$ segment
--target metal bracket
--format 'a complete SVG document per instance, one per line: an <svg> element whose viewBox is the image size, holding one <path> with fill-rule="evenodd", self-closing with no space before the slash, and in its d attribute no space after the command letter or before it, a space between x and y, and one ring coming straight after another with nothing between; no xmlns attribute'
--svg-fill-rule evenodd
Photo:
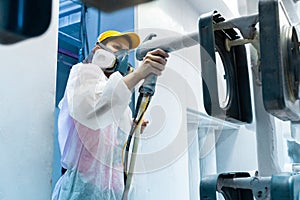
<svg viewBox="0 0 300 200"><path fill-rule="evenodd" d="M215 24L214 25L214 30L219 30L237 28L239 29L244 39L254 39L256 33L256 29L255 27L258 22L258 14L254 14L254 15L245 16L229 20Z"/></svg>
<svg viewBox="0 0 300 200"><path fill-rule="evenodd" d="M201 63L203 86L203 90L204 106L208 115L232 122L243 123L251 123L252 119L252 113L250 93L248 69L245 45L232 46L230 49L226 48L226 40L233 41L240 38L237 32L231 27L238 27L242 26L239 19L232 20L228 22L217 12L212 12L200 16L199 23L199 38L201 59ZM225 73L224 78L226 85L224 85L227 101L225 105L220 105L219 100L220 95L218 90L219 88L217 75L217 71L220 66L217 66L216 57L217 52L220 55ZM253 29L244 27L245 33L250 36L253 32ZM256 22L256 16L251 16L253 17L247 18L252 24Z"/></svg>
<svg viewBox="0 0 300 200"><path fill-rule="evenodd" d="M225 200L253 200L255 196L255 200L264 200L268 199L273 200L299 200L300 196L300 174L290 173L283 173L272 175L272 177L250 177L249 173L243 172L236 173L225 173L217 175L213 175L205 177L201 180L200 185L200 200L216 200L217 198L216 191L222 194Z"/></svg>
<svg viewBox="0 0 300 200"><path fill-rule="evenodd" d="M239 172L237 173L225 173L217 175L213 175L205 177L201 180L200 185L200 200L216 200L217 198L216 191L222 194L225 199L226 200L253 200L253 196L252 191L248 189L234 188L231 187L226 185L226 181L230 180L243 178L246 177L250 177L250 173Z"/></svg>
<svg viewBox="0 0 300 200"><path fill-rule="evenodd" d="M270 194L270 177L248 177L244 178L238 178L224 179L223 183L223 187L228 187L236 189L238 188L243 189L248 189L252 190L253 194L254 195L256 200L263 200L268 198Z"/></svg>

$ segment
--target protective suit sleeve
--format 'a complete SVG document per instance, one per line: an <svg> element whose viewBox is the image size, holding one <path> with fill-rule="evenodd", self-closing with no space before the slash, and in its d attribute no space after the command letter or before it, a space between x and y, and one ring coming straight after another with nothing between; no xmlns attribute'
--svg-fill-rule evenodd
<svg viewBox="0 0 300 200"><path fill-rule="evenodd" d="M131 92L123 81L122 76L119 72L113 73L108 80L100 67L94 64L85 64L79 63L72 68L66 89L70 115L76 120L89 128L95 130L106 127L106 126L115 122L118 123L120 119L128 108L129 100L130 102Z"/></svg>

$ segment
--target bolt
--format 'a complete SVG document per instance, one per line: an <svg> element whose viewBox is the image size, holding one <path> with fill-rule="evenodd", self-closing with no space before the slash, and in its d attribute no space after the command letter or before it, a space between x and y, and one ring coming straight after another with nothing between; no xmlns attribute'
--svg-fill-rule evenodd
<svg viewBox="0 0 300 200"><path fill-rule="evenodd" d="M231 47L234 46L244 45L245 44L254 42L252 41L254 40L247 39L243 39L229 40L227 37L225 40L225 47L228 52L230 52Z"/></svg>

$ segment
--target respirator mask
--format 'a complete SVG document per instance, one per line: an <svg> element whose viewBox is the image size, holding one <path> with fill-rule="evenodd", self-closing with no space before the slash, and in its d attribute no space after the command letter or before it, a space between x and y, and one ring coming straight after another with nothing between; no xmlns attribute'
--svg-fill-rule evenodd
<svg viewBox="0 0 300 200"><path fill-rule="evenodd" d="M124 49L125 50L120 50L114 53L110 51L107 47L100 43L98 43L102 48L95 51L95 53L91 53L85 61L85 63L89 63L90 62L99 66L104 72L111 73L118 71L124 76L126 75L132 71L132 67L128 62L128 51Z"/></svg>

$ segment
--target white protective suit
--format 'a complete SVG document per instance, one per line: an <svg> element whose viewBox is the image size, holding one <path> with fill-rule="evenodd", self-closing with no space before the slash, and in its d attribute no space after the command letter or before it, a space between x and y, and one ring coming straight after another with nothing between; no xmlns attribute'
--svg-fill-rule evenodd
<svg viewBox="0 0 300 200"><path fill-rule="evenodd" d="M61 162L63 167L68 170L58 181L53 192L52 199L55 200L113 200L121 199L122 193L124 189L123 177L122 154L122 148L127 138L130 128L132 120L131 113L129 106L131 92L122 80L122 75L118 72L113 73L108 79L98 65L90 63L88 64L79 63L72 67L64 96L60 103L60 113L58 122L59 140L62 156Z"/></svg>

